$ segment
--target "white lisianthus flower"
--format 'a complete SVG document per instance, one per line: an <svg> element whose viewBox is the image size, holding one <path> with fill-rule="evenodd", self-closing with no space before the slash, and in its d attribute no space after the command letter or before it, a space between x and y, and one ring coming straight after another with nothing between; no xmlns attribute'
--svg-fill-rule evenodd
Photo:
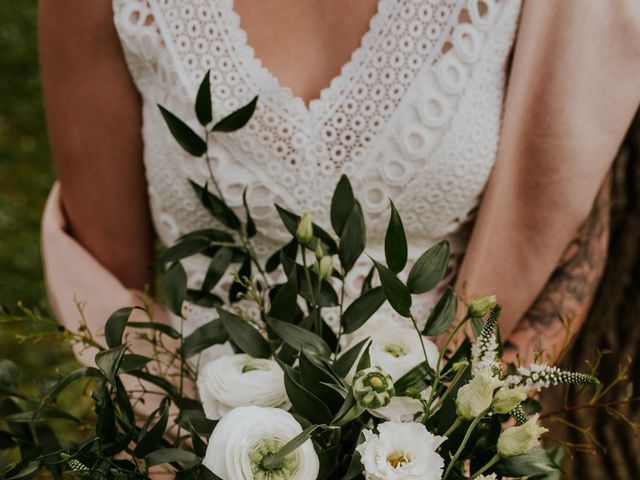
<svg viewBox="0 0 640 480"><path fill-rule="evenodd" d="M505 383L491 373L491 369L488 368L479 372L465 385L458 390L456 401L456 408L458 416L465 420L471 420L479 416L492 405L494 391Z"/></svg>
<svg viewBox="0 0 640 480"><path fill-rule="evenodd" d="M370 430L364 430L365 441L356 447L361 456L361 460L364 466L367 480L440 480L443 473L444 461L436 450L447 438L440 436L436 436L429 432L423 424L410 422L406 423L392 422L385 422L378 425L378 435Z"/></svg>
<svg viewBox="0 0 640 480"><path fill-rule="evenodd" d="M527 398L527 390L523 387L518 386L512 388L506 387L502 387L497 390L493 398L492 409L495 413L504 414L508 414Z"/></svg>
<svg viewBox="0 0 640 480"><path fill-rule="evenodd" d="M316 480L319 470L319 460L312 443L309 439L286 457L281 465L269 470L265 469L262 464L264 458L275 453L284 445L302 432L301 426L290 413L276 408L248 406L233 409L219 421L211 435L203 463L207 468L224 480L259 480L267 478L271 480Z"/></svg>
<svg viewBox="0 0 640 480"><path fill-rule="evenodd" d="M409 327L401 327L389 324L380 319L367 322L350 340L345 350L370 337L371 341L369 353L372 366L379 367L390 375L394 382L425 360L421 342L425 347L429 364L434 369L439 355L437 347L426 337L419 338L415 330ZM370 412L375 416L388 419L412 420L415 413L423 410L420 401L409 397L402 396L402 392L396 392L389 405ZM356 361L352 370L347 377L347 381L352 381L355 371Z"/></svg>
<svg viewBox="0 0 640 480"><path fill-rule="evenodd" d="M532 448L536 447L539 443L540 436L548 431L546 428L542 427L538 424L538 415L536 414L529 419L525 424L505 429L501 433L498 439L497 446L498 454L503 457L508 457L521 455L526 453Z"/></svg>
<svg viewBox="0 0 640 480"><path fill-rule="evenodd" d="M253 405L286 409L290 407L284 384L284 372L275 360L267 359L258 359L245 354L236 354L218 358L208 363L200 370L197 383L199 392L207 419L218 420L235 407Z"/></svg>

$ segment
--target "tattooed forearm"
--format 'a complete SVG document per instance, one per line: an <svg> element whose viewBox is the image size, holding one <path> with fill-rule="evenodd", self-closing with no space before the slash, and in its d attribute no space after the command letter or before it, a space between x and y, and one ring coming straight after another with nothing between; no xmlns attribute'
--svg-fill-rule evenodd
<svg viewBox="0 0 640 480"><path fill-rule="evenodd" d="M532 361L541 350L546 361L555 361L566 343L568 331L575 333L587 315L605 266L609 235L610 205L610 182L606 179L595 201L591 213L567 248L558 266L551 276L549 281L532 306L520 322L505 344L505 355L514 360L516 356L525 364Z"/></svg>

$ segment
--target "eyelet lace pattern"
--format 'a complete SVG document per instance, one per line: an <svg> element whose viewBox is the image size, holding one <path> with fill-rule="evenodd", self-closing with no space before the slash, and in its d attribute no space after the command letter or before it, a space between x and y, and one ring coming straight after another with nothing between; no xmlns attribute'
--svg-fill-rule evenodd
<svg viewBox="0 0 640 480"><path fill-rule="evenodd" d="M272 203L298 212L309 210L317 223L328 227L330 197L341 173L348 175L362 204L368 227L367 252L382 259L384 235L389 216L388 199L392 198L402 217L411 242L410 263L431 244L449 238L453 253L450 272L443 285L453 279L466 244L470 224L493 165L499 138L507 59L512 46L522 0L381 0L359 47L337 76L308 107L285 87L257 60L233 7L233 0L113 0L114 18L129 68L143 99L143 131L148 188L154 222L160 239L168 245L185 232L216 225L194 196L188 178L204 184L209 173L202 159L192 159L176 145L155 106L161 103L198 130L192 104L201 78L210 69L215 122L256 96L260 97L255 115L245 128L233 134L211 135L210 148L214 172L228 202L241 213L243 189L248 187L248 201L261 233L256 240L257 255L266 256L283 244L283 228ZM348 278L347 295L355 296L370 265L363 259ZM185 261L191 285L196 287L206 272L206 258ZM418 316L424 320L441 288L415 305ZM192 317L203 321L211 317L210 312L193 306ZM338 313L327 311L327 321L336 326Z"/></svg>

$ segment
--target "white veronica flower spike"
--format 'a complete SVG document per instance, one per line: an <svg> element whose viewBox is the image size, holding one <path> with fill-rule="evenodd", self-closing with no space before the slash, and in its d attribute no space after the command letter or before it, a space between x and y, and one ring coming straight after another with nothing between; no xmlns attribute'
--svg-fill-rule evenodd
<svg viewBox="0 0 640 480"><path fill-rule="evenodd" d="M275 453L288 442L302 432L302 428L291 414L281 409L262 407L248 406L235 408L221 419L212 433L203 463L209 469L224 480L316 480L319 470L319 460L310 439L287 456L281 464L275 468L268 470L264 468L262 463L265 457Z"/></svg>
<svg viewBox="0 0 640 480"><path fill-rule="evenodd" d="M235 407L252 405L288 409L290 406L284 384L284 372L275 360L267 359L258 359L245 354L237 354L228 356L223 356L208 363L200 370L197 384L200 396L206 416L213 420L219 419Z"/></svg>

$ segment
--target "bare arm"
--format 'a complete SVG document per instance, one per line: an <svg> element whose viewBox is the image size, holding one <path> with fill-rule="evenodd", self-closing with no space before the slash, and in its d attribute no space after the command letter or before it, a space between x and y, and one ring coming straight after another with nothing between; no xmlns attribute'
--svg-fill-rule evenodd
<svg viewBox="0 0 640 480"><path fill-rule="evenodd" d="M542 352L542 359L552 363L557 361L570 337L578 331L588 314L606 263L609 234L610 212L610 183L607 179L601 189L589 216L567 248L561 260L544 289L505 343L505 359L513 361L517 359L525 365L531 363L538 352Z"/></svg>
<svg viewBox="0 0 640 480"><path fill-rule="evenodd" d="M127 287L141 289L152 281L147 269L152 253L153 232L151 227L142 159L141 122L141 102L129 75L113 23L111 2L107 0L41 0L39 9L40 59L48 127L53 155L61 185L62 203L73 235L88 251Z"/></svg>

